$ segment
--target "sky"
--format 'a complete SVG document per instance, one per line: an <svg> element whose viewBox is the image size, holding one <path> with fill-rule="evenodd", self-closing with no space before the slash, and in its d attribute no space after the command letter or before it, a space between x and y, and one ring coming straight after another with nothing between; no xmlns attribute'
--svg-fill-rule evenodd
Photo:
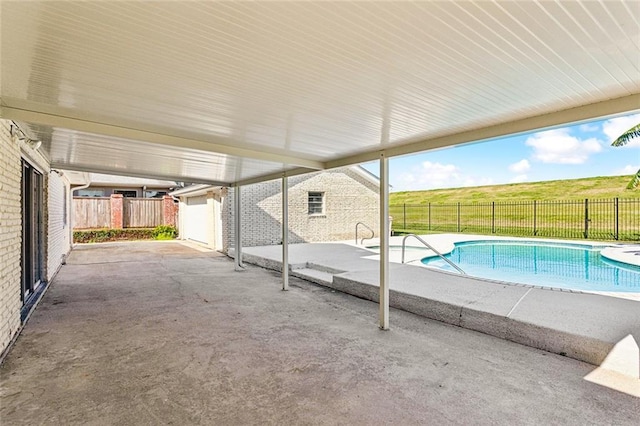
<svg viewBox="0 0 640 426"><path fill-rule="evenodd" d="M640 138L633 139L623 147L611 147L611 142L624 132L640 122L640 113L578 125L532 133L485 142L471 144L390 159L389 174L393 192L414 190L531 182L600 176L633 175L640 167ZM378 161L362 165L368 170L378 176Z"/></svg>

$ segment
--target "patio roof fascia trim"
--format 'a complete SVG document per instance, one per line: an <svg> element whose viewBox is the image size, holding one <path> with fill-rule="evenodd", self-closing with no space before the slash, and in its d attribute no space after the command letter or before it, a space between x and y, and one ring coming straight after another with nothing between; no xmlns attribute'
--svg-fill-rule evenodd
<svg viewBox="0 0 640 426"><path fill-rule="evenodd" d="M197 185L192 185L170 192L168 195L175 197L192 197L205 195L209 192L223 188L220 186L204 184L195 184Z"/></svg>
<svg viewBox="0 0 640 426"><path fill-rule="evenodd" d="M212 180L187 178L183 176L173 176L160 174L146 173L137 173L132 171L108 168L102 168L85 165L77 165L59 162L50 162L50 167L54 169L62 169L72 171L91 173L98 173L128 177L147 178L152 178L172 181L177 182L186 182L196 184L200 184L227 187L231 184Z"/></svg>
<svg viewBox="0 0 640 426"><path fill-rule="evenodd" d="M234 187L237 186L243 186L260 183L267 181L279 179L283 177L292 177L294 176L318 172L319 170L300 168L296 168L281 172L277 172L259 176L235 182L228 186ZM351 166L353 170L376 185L380 185L380 179L374 174L370 172L358 164L352 164ZM391 189L394 186L389 185ZM329 170L328 168L324 170Z"/></svg>
<svg viewBox="0 0 640 426"><path fill-rule="evenodd" d="M322 170L325 166L323 162L284 154L267 151L243 148L193 139L169 135L161 133L85 120L59 115L0 105L0 117L7 119L18 120L26 122L54 127L61 127L73 130L96 134L146 142L172 147L192 149L201 151L272 162L304 167L309 169Z"/></svg>
<svg viewBox="0 0 640 426"><path fill-rule="evenodd" d="M488 141L511 135L515 135L574 124L595 119L640 111L640 93L532 117L440 137L425 139L403 145L382 149L377 149L324 162L304 159L259 151L249 150L190 139L105 124L4 106L0 106L0 117L53 126L65 127L76 130L161 144L168 146L197 149L204 145L208 152L226 154L215 150L219 147L226 151L233 151L236 156L254 159L257 154L262 160L295 165L299 163L308 163L300 167L262 175L251 178L229 182L210 181L205 179L179 178L161 175L139 174L137 176L173 179L220 186L243 186L281 178L285 176L293 176L322 170L354 165L378 160L382 154L389 158L467 143ZM118 172L114 170L72 165L53 162L52 166L71 170L136 176L129 172Z"/></svg>
<svg viewBox="0 0 640 426"><path fill-rule="evenodd" d="M600 118L610 117L640 111L640 93L554 112L458 133L434 138L429 138L406 144L383 149L378 149L325 162L325 168L330 169L379 160L381 153L389 158L406 155L473 142L484 142L508 136L512 136L537 131L548 130L552 128L563 127Z"/></svg>
<svg viewBox="0 0 640 426"><path fill-rule="evenodd" d="M290 177L304 174L313 173L321 170L310 169L302 167L287 170L279 172L272 173L238 181L233 183L227 186L233 187L244 186L279 179L283 177Z"/></svg>

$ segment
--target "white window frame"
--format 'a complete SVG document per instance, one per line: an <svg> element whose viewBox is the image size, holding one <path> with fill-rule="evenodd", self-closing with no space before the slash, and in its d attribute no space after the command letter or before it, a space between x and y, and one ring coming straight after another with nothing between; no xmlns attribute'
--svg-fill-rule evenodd
<svg viewBox="0 0 640 426"><path fill-rule="evenodd" d="M308 216L324 216L326 211L326 196L325 192L321 191L309 191L307 199L308 205ZM318 212L316 208L311 209L313 205L313 207L317 207L319 203L321 212ZM318 196L320 197L320 201L317 201ZM312 200L312 197L316 198L316 200Z"/></svg>

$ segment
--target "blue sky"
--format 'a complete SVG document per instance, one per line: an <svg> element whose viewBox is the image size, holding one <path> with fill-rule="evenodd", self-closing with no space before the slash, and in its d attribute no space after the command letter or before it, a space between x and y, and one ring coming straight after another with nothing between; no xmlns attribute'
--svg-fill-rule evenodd
<svg viewBox="0 0 640 426"><path fill-rule="evenodd" d="M390 182L393 187L392 191L399 191L541 181L599 176L624 175L634 174L640 167L640 139L633 140L624 147L613 148L609 145L622 133L640 122L640 113L615 118L500 139L488 142L478 143L390 159ZM363 165L378 176L378 162Z"/></svg>

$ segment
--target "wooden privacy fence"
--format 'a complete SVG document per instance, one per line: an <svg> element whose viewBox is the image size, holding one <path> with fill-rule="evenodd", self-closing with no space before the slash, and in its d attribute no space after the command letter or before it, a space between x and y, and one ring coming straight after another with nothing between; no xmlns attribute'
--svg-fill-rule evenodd
<svg viewBox="0 0 640 426"><path fill-rule="evenodd" d="M111 226L111 200L107 197L94 198L74 197L73 199L74 209L74 229L108 228Z"/></svg>
<svg viewBox="0 0 640 426"><path fill-rule="evenodd" d="M74 229L118 228L153 228L159 225L177 225L177 219L178 209L172 198L167 196L162 199L138 198L125 198L120 195L113 195L109 197L73 197L74 207Z"/></svg>
<svg viewBox="0 0 640 426"><path fill-rule="evenodd" d="M154 227L163 224L163 199L123 198L123 224L124 228L139 228Z"/></svg>

